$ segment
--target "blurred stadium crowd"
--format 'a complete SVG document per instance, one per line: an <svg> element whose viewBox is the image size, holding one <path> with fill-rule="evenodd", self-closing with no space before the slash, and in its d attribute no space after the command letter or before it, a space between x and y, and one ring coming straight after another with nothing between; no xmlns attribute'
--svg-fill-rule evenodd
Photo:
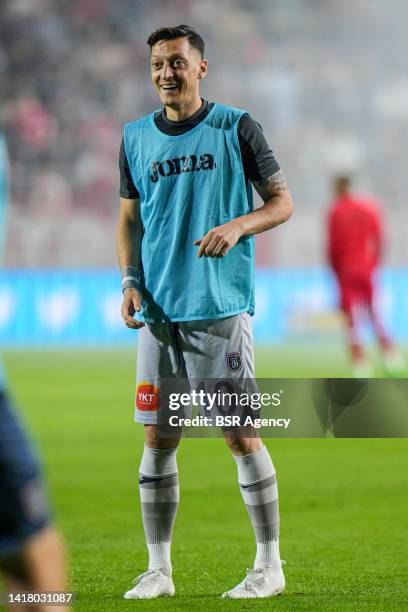
<svg viewBox="0 0 408 612"><path fill-rule="evenodd" d="M204 97L247 109L260 122L286 174L294 196L296 214L289 224L271 237L263 234L258 241L258 263L262 265L309 265L323 263L324 213L328 202L330 177L337 171L352 171L359 177L361 189L371 191L385 203L390 237L388 263L399 265L407 262L403 234L407 219L406 206L408 183L404 153L408 124L408 77L405 70L407 5L403 0L379 1L289 0L153 0L3 0L0 11L0 123L5 129L11 162L11 205L7 263L11 266L114 266L114 230L117 208L118 179L117 160L123 123L151 111L159 105L149 79L147 35L160 25L193 24L206 38L210 71L201 91Z"/></svg>

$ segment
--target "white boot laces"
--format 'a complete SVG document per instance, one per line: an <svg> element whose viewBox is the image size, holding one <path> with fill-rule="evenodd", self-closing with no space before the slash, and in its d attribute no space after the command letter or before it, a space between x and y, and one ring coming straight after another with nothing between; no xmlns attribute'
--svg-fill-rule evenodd
<svg viewBox="0 0 408 612"><path fill-rule="evenodd" d="M262 585L265 581L264 572L263 568L247 568L246 572L247 576L245 580L245 588L250 591L256 592L256 588Z"/></svg>
<svg viewBox="0 0 408 612"><path fill-rule="evenodd" d="M159 570L155 569L151 569L146 571L138 576L134 578L133 583L134 585L141 584L146 578L150 578L156 581L160 578L160 574Z"/></svg>

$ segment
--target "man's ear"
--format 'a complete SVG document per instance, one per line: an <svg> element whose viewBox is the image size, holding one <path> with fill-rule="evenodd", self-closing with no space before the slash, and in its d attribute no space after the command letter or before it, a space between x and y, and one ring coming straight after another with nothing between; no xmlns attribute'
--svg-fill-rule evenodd
<svg viewBox="0 0 408 612"><path fill-rule="evenodd" d="M200 65L198 75L198 79L202 79L206 76L208 69L208 60L203 59L203 60L200 61Z"/></svg>

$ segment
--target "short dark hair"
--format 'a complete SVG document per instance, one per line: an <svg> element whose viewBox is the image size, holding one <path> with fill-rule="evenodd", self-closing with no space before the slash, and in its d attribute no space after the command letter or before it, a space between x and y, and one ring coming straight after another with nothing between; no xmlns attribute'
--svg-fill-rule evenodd
<svg viewBox="0 0 408 612"><path fill-rule="evenodd" d="M335 176L334 181L333 181L335 189L342 192L347 191L349 190L352 184L352 179L350 175L342 174L340 175Z"/></svg>
<svg viewBox="0 0 408 612"><path fill-rule="evenodd" d="M205 44L203 39L199 33L194 30L194 28L188 25L182 24L182 25L171 27L161 27L149 35L147 43L150 49L158 42L162 40L170 40L183 37L187 37L191 46L199 51L202 59L204 56L204 50Z"/></svg>

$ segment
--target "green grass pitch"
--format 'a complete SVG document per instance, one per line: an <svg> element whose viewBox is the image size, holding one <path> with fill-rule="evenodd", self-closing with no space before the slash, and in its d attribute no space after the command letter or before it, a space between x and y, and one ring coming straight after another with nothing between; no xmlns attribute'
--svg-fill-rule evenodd
<svg viewBox="0 0 408 612"><path fill-rule="evenodd" d="M146 569L146 556L139 512L137 475L142 446L142 428L132 422L135 355L128 348L122 351L8 352L5 361L15 398L42 452L56 516L56 520L69 546L72 588L77 594L75 610L250 610L254 609L303 610L402 610L408 606L408 486L408 440L373 440L322 439L310 440L266 440L278 473L281 513L281 549L288 586L284 594L271 600L221 601L220 594L240 581L253 560L254 546L250 525L237 486L235 465L222 439L185 439L178 455L181 490L181 501L174 534L173 553L174 578L177 592L175 598L150 601L123 601L122 596L134 577ZM349 376L348 364L340 348L272 348L257 352L257 376Z"/></svg>

